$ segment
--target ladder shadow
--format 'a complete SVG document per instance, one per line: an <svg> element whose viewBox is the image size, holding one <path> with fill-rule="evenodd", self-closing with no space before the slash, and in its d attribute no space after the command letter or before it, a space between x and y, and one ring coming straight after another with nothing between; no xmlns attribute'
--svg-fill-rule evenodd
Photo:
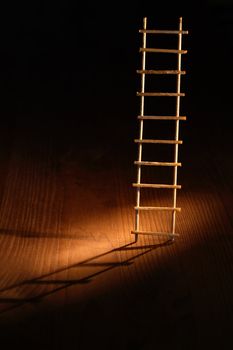
<svg viewBox="0 0 233 350"><path fill-rule="evenodd" d="M142 246L134 246L135 241L129 243L101 254L92 257L79 262L43 275L32 279L25 280L21 282L13 284L5 288L0 289L0 292L6 292L14 289L31 285L53 285L54 287L52 290L46 291L31 297L22 298L0 297L0 304L14 304L0 312L2 314L13 309L21 306L26 303L38 303L42 301L42 299L74 285L81 285L89 283L96 277L119 267L126 267L132 264L137 259L155 250L173 243L170 239L161 243ZM59 273L65 272L74 268L86 268L86 267L95 269L100 267L101 269L96 272L90 272L83 277L76 279L52 279L52 277ZM94 260L100 259L106 257L111 254L115 253L125 251L136 252L136 254L122 261L118 262L111 261L107 262L94 262Z"/></svg>
<svg viewBox="0 0 233 350"><path fill-rule="evenodd" d="M40 238L40 239L44 237L48 238L52 238L57 239L57 238L62 239L62 238L67 239L75 239L77 238L73 235L67 235L67 234L63 236L60 234L56 232L47 232L35 231L29 230L31 231L26 230L12 229L0 228L0 234L2 235L6 235L19 237L26 238Z"/></svg>

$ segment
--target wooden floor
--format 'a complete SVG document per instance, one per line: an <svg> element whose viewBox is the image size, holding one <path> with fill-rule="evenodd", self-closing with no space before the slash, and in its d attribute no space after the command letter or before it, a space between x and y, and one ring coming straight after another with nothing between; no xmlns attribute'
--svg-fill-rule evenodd
<svg viewBox="0 0 233 350"><path fill-rule="evenodd" d="M178 205L182 207L182 212L177 215L177 231L181 236L172 244L156 238L141 237L136 244L130 232L133 228L135 192L131 185L135 178L136 170L132 164L137 150L130 146L133 140L133 135L122 135L121 148L117 144L117 135L102 142L94 142L89 145L85 140L85 131L53 121L48 128L41 123L11 124L2 128L0 154L1 167L0 180L0 262L0 343L2 349L22 348L39 349L117 349L124 350L185 349L229 349L233 347L233 242L232 217L233 166L229 139L230 133L222 134L220 145L213 145L209 135L204 138L205 131L189 132L190 127L185 126L186 139L180 155L183 166L179 171L179 180L183 187L178 194ZM145 221L149 228L158 225L165 229L168 221L163 218L157 221L148 216ZM169 194L163 195L159 193L157 198L145 194L146 204L156 199L162 204L167 202ZM219 137L217 128L213 137Z"/></svg>

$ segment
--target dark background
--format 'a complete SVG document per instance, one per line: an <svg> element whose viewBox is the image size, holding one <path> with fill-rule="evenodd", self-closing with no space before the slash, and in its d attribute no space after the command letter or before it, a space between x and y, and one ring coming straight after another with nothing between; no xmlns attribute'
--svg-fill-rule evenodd
<svg viewBox="0 0 233 350"><path fill-rule="evenodd" d="M232 132L231 83L233 76L232 72L233 34L233 6L231 1L208 0L204 1L178 1L92 2L71 1L15 3L2 4L0 24L1 28L0 63L0 90L1 98L0 111L2 126L6 125L6 132L25 133L25 138L30 134L39 134L42 143L51 138L59 155L76 153L76 148L87 149L97 149L97 153L107 149L112 158L125 156L125 164L131 164L137 158L137 149L133 141L138 134L139 99L136 95L136 91L140 91L140 79L135 70L141 68L141 55L139 51L142 39L137 30L142 27L143 16L148 16L148 28L177 29L179 17L183 16L183 28L189 30L189 35L183 37L183 48L188 49L188 55L182 56L182 67L188 72L182 79L181 90L186 93L186 97L181 99L181 114L187 115L189 121L182 124L180 135L186 146L180 149L180 159L186 164L190 162L190 157L213 147L212 156L216 150L226 154L232 147L231 136ZM175 98L156 98L151 107L151 114L173 115L175 111ZM160 86L167 78L161 76L154 77L159 83L156 87L146 85L149 91L175 91L175 76L170 77L168 82ZM176 69L176 55L157 55L161 60L157 67L152 64L151 69ZM158 46L156 41L151 47L177 47L177 43L166 41L168 36L162 36ZM174 125L167 134L162 132L162 125L156 128L161 131L157 138L174 138ZM161 154L162 161L168 159L166 154ZM144 161L153 155L145 154ZM143 137L152 138L150 134L145 133ZM174 64L165 62L171 58Z"/></svg>
<svg viewBox="0 0 233 350"><path fill-rule="evenodd" d="M139 101L136 96L136 92L139 88L139 78L136 73L136 69L140 68L140 56L138 49L141 44L141 36L138 32L144 16L148 16L148 27L177 28L179 16L183 16L184 29L188 29L190 34L184 41L184 47L190 51L183 65L188 74L184 79L183 88L187 94L184 104L185 113L190 116L189 128L208 128L229 126L231 118L230 112L231 100L232 61L233 7L231 1L211 0L207 1L164 1L122 2L82 2L78 1L13 3L9 2L0 9L1 43L0 47L1 65L0 80L1 102L1 119L20 123L26 118L29 123L60 120L67 121L67 127L75 122L85 132L85 124L101 125L105 127L107 133L111 133L112 127L121 121L130 121L134 123L139 110Z"/></svg>

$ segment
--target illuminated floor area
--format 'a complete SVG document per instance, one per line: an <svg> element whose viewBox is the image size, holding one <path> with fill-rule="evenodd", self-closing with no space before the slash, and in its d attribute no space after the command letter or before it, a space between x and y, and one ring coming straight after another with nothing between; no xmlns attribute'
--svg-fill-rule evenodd
<svg viewBox="0 0 233 350"><path fill-rule="evenodd" d="M119 153L93 147L58 147L54 135L27 130L21 133L12 129L2 135L1 163L2 167L0 188L1 198L0 255L0 340L2 349L10 349L11 345L34 349L114 349L126 350L173 349L188 349L227 348L228 341L232 342L233 308L232 222L231 209L232 193L231 180L233 173L232 163L226 166L229 155L225 149L224 156L216 151L210 160L211 151L193 154L191 163L187 154L183 153L184 167L179 171L183 187L178 196L178 203L182 210L177 219L177 231L181 235L174 244L142 236L136 245L130 231L133 227L135 194L130 185L135 174L129 151L122 158ZM152 218L147 217L147 225L154 225ZM159 197L161 202L166 201L166 197Z"/></svg>

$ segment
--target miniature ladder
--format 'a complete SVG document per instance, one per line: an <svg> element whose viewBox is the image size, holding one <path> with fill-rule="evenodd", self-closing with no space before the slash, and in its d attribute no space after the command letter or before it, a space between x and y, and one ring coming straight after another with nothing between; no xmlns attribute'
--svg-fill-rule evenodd
<svg viewBox="0 0 233 350"><path fill-rule="evenodd" d="M143 18L143 29L138 31L143 34L143 47L139 49L142 54L142 69L137 71L141 76L141 92L137 92L137 96L140 96L140 114L138 117L140 124L140 131L139 139L135 140L138 145L138 160L134 162L137 166L137 183L132 184L136 189L135 223L135 227L132 232L135 236L136 242L138 238L138 234L164 236L173 239L179 234L175 233L176 219L176 213L182 209L176 207L177 197L177 189L181 189L181 185L177 185L177 168L182 165L178 161L178 146L183 143L179 139L179 120L186 120L186 116L180 116L180 97L186 95L180 92L181 79L181 75L187 73L181 70L181 55L187 53L187 51L182 49L182 34L188 34L188 31L182 31L182 18L179 19L179 30L147 30L147 18ZM151 232L140 230L139 225L140 212L145 210L154 211L169 211L172 213L171 228L171 232ZM144 115L144 101L146 96L176 96L176 116L148 116ZM143 139L143 123L147 120L168 120L175 121L175 136L174 140L159 140ZM140 206L141 188L152 188L171 189L173 192L173 205L170 207L150 207ZM142 148L143 144L169 144L174 145L174 162L162 162L142 161ZM173 184L157 184L141 183L141 166L160 166L173 167ZM177 75L177 92L145 92L145 75L159 75L168 74ZM178 55L178 59L177 70L146 70L146 52L151 53L170 53ZM146 34L165 34L178 35L178 50L170 49L148 48L146 46Z"/></svg>

